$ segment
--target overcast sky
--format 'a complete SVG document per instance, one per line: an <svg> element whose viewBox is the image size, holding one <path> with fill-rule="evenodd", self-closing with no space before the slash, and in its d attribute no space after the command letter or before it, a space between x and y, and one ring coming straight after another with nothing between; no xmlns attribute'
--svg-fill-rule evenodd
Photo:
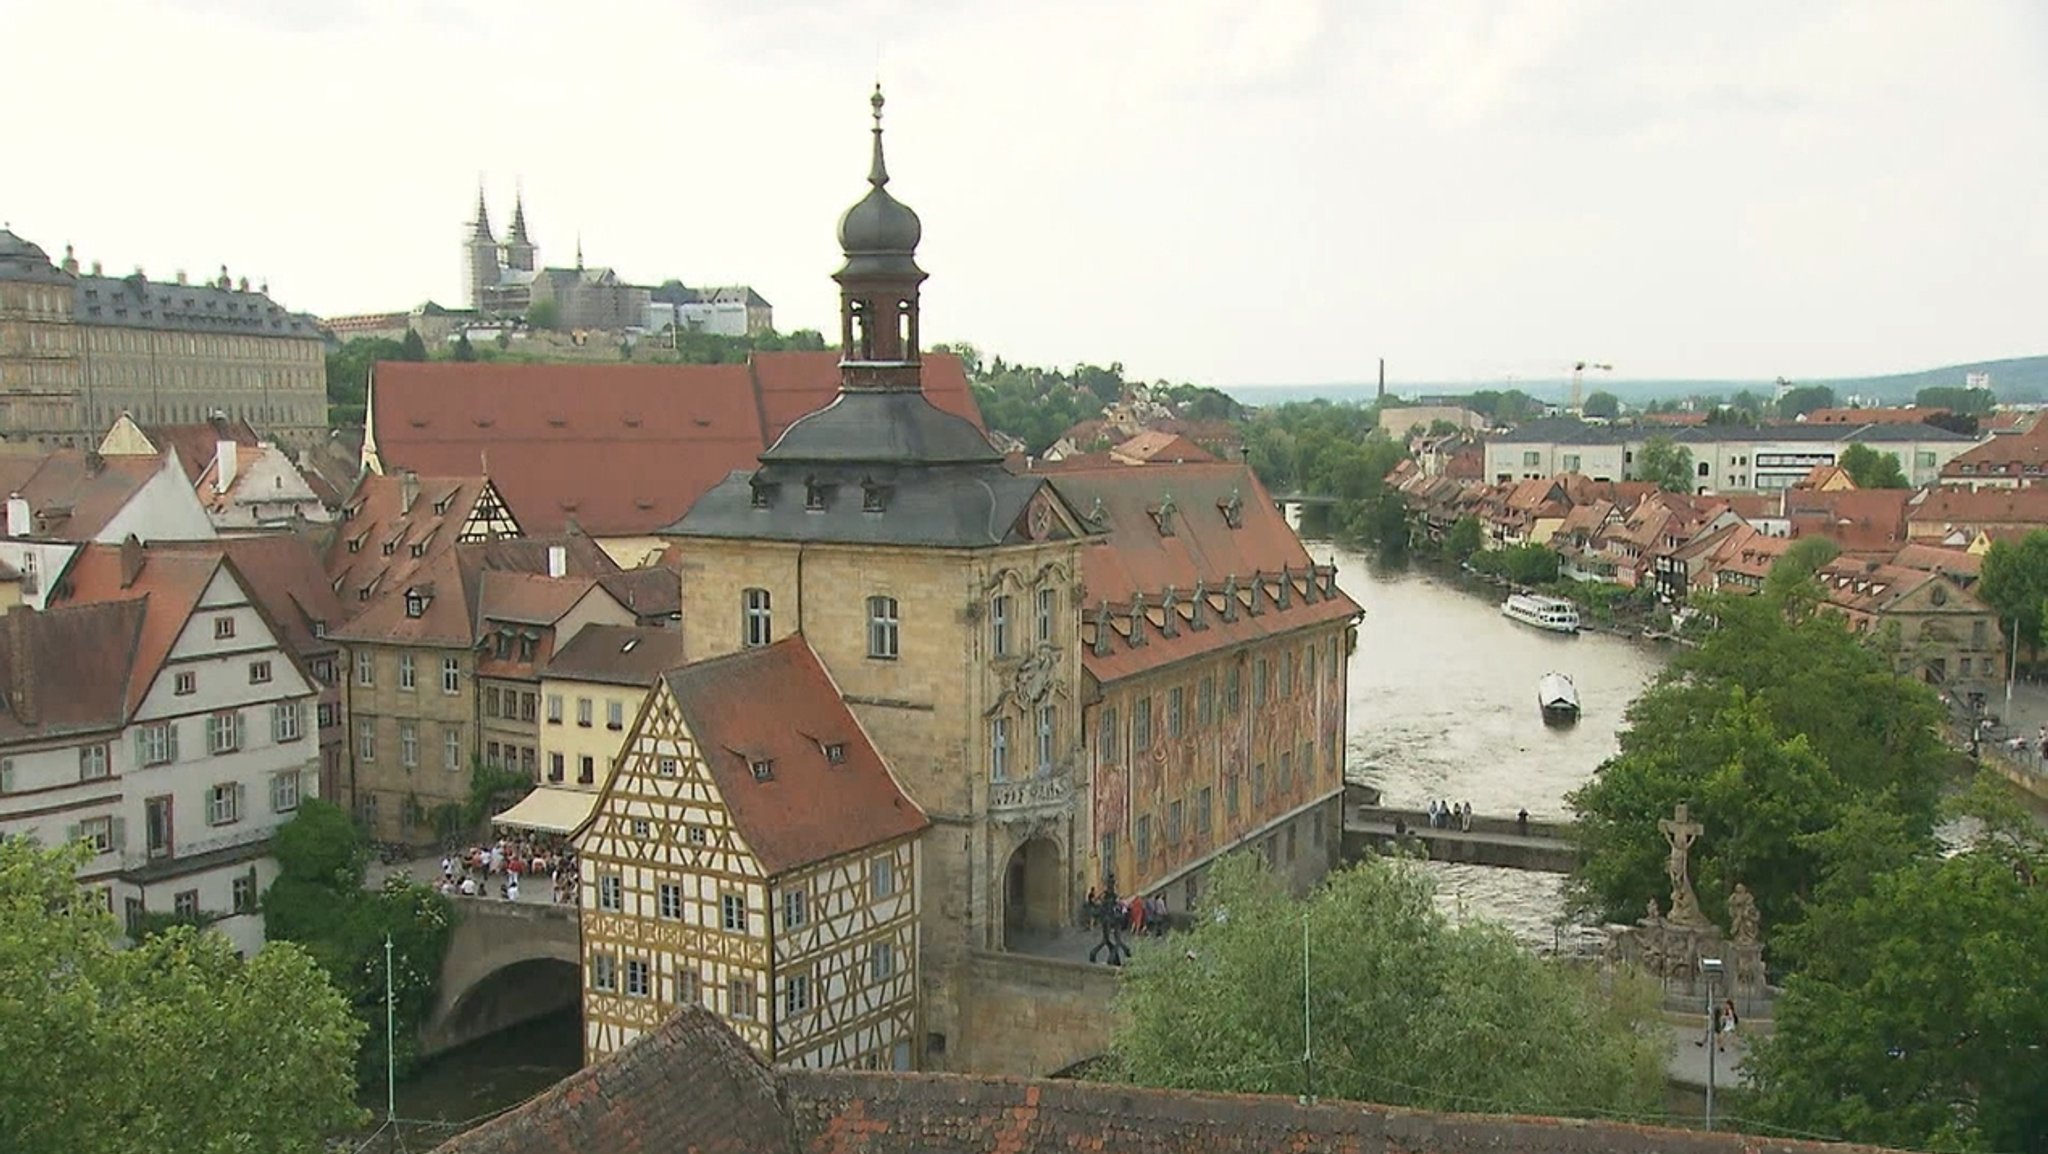
<svg viewBox="0 0 2048 1154"><path fill-rule="evenodd" d="M2048 351L2048 5L1998 2L1552 3L1331 0L1032 0L1028 3L788 0L490 0L0 0L8 162L0 176L0 218L56 256L67 241L111 270L262 276L287 306L327 314L463 303L459 244L482 178L500 231L521 184L543 263L569 265L579 232L587 259L640 282L751 283L775 304L777 326L833 328L836 215L864 191L868 89L879 71L886 89L891 188L924 218L925 333L1037 364L1121 360L1132 374L1224 385L1366 381L1383 355L1396 382L1555 376L1575 358L1613 361L1619 377L1822 377Z"/></svg>

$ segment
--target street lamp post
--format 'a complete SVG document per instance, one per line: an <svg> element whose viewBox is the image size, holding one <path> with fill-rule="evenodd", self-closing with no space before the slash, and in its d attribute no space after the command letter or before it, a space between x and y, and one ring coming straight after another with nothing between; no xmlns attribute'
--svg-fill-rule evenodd
<svg viewBox="0 0 2048 1154"><path fill-rule="evenodd" d="M1705 1109L1705 1129L1710 1132L1714 1129L1714 1105L1716 1082L1716 1056L1719 1040L1714 1017L1716 987L1723 971L1723 964L1720 958L1700 958L1699 965L1706 989L1706 1032L1707 1079Z"/></svg>

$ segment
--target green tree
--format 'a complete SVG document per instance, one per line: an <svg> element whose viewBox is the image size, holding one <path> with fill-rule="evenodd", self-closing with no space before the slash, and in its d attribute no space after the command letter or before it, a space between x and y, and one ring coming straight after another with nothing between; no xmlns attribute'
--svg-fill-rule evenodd
<svg viewBox="0 0 2048 1154"><path fill-rule="evenodd" d="M1676 444L1669 436L1658 435L1649 439L1638 453L1634 472L1637 479L1655 484L1663 490L1674 493L1689 494L1694 491L1694 463L1690 448Z"/></svg>
<svg viewBox="0 0 2048 1154"><path fill-rule="evenodd" d="M1836 407L1836 398L1833 389L1824 385L1808 385L1790 388L1779 397L1776 404L1778 418L1785 420L1793 420L1819 409Z"/></svg>
<svg viewBox="0 0 2048 1154"><path fill-rule="evenodd" d="M1583 416L1613 420L1620 415L1620 403L1617 395L1604 390L1596 390L1585 398L1582 407Z"/></svg>
<svg viewBox="0 0 2048 1154"><path fill-rule="evenodd" d="M1991 390L1952 386L1932 386L1918 390L1915 401L1916 407L1931 409L1945 409L1957 415L1981 416L1992 411L1998 399Z"/></svg>
<svg viewBox="0 0 2048 1154"><path fill-rule="evenodd" d="M407 359L403 342L385 338L356 338L327 354L325 361L326 391L329 404L329 420L336 427L360 426L364 419L369 374L375 362ZM420 345L421 359L424 359L424 346Z"/></svg>
<svg viewBox="0 0 2048 1154"><path fill-rule="evenodd" d="M366 858L358 832L339 806L309 799L279 831L273 846L281 871L264 896L267 937L299 944L338 987L366 1030L356 1061L357 1076L366 1084L384 1078L385 939L394 942L392 978L397 1024L394 1064L402 1076L417 1065L417 1030L432 1010L436 982L453 929L455 910L447 897L396 874L378 892L363 889Z"/></svg>
<svg viewBox="0 0 2048 1154"><path fill-rule="evenodd" d="M1983 560L1976 592L1980 598L2000 614L2003 636L2026 644L2031 660L2037 657L2043 638L2044 608L2048 608L2048 531L2037 530L2016 541L1994 541Z"/></svg>
<svg viewBox="0 0 2048 1154"><path fill-rule="evenodd" d="M452 359L457 362L473 362L477 360L477 353L469 340L466 329L458 334L458 338L452 349Z"/></svg>
<svg viewBox="0 0 2048 1154"><path fill-rule="evenodd" d="M562 318L559 304L551 299L531 303L526 314L526 323L535 330L552 331L560 328Z"/></svg>
<svg viewBox="0 0 2048 1154"><path fill-rule="evenodd" d="M1840 555L1840 546L1826 537L1803 537L1791 543L1772 565L1766 577L1766 594L1782 599L1790 596L1797 590L1809 584L1821 568Z"/></svg>
<svg viewBox="0 0 2048 1154"><path fill-rule="evenodd" d="M1373 859L1334 875L1310 897L1296 902L1252 854L1223 858L1212 875L1209 905L1217 912L1169 948L1140 951L1117 991L1122 1024L1112 1043L1120 1075L1143 1085L1216 1091L1303 1094L1421 1108L1578 1115L1654 1108L1661 1094L1667 1030L1656 1020L1654 995L1627 981L1604 995L1595 980L1525 951L1496 926L1453 926L1435 909L1427 876L1408 864ZM1303 1016L1312 1024L1313 1070L1303 1061Z"/></svg>
<svg viewBox="0 0 2048 1154"><path fill-rule="evenodd" d="M1961 853L1918 852L1890 870L1835 888L1789 936L1805 965L1788 979L1775 1009L1775 1034L1761 1041L1747 1063L1757 1089L1752 1111L1765 1122L1905 1149L2048 1152L2048 1146L2048 971L2048 854L2038 828L2002 794L2002 784L1981 783L1970 797L1980 832Z"/></svg>
<svg viewBox="0 0 2048 1154"><path fill-rule="evenodd" d="M1568 885L1573 908L1611 920L1637 918L1649 899L1666 900L1665 847L1655 824L1682 801L1707 828L1695 849L1693 873L1703 907L1716 916L1738 881L1753 890L1768 925L1793 924L1843 844L1825 835L1858 810L1895 825L1910 847L1930 846L1948 754L1938 738L1942 709L1928 688L1894 673L1883 654L1860 642L1834 613L1787 613L1788 601L1769 595L1706 599L1702 607L1716 623L1697 648L1680 653L1660 680L1631 706L1618 753L1567 799L1577 816L1583 861Z"/></svg>
<svg viewBox="0 0 2048 1154"><path fill-rule="evenodd" d="M400 351L397 359L410 362L423 362L429 359L429 354L423 339L417 330L409 328L400 344Z"/></svg>
<svg viewBox="0 0 2048 1154"><path fill-rule="evenodd" d="M1843 452L1837 462L1859 489L1901 489L1910 487L1896 455L1875 450L1861 443L1852 443Z"/></svg>
<svg viewBox="0 0 2048 1154"><path fill-rule="evenodd" d="M1469 559L1483 547L1483 534L1481 524L1475 516L1468 514L1459 518L1446 535L1445 548L1452 560L1462 563Z"/></svg>
<svg viewBox="0 0 2048 1154"><path fill-rule="evenodd" d="M63 1154L83 1150L128 1154L176 1150L237 1154L244 1151L319 1151L325 1134L359 1123L350 1068L360 1028L345 1002L304 953L288 945L270 946L245 963L222 935L176 926L124 950L112 915L73 879L83 855L72 849L44 850L23 839L0 839L0 1045L16 1059L0 1065L0 1135L9 1154Z"/></svg>

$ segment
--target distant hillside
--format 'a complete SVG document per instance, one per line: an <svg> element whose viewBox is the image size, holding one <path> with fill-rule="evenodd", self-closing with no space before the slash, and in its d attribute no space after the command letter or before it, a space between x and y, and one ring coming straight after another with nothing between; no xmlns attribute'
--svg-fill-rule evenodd
<svg viewBox="0 0 2048 1154"><path fill-rule="evenodd" d="M1827 385L1840 397L1856 395L1888 402L1908 402L1925 386L1963 386L1968 373L1988 373L1994 393L2001 401L2032 402L2048 400L2048 355L1984 361L1892 375L1795 381L1801 385ZM1585 391L1605 390L1631 405L1692 396L1730 396L1744 389L1767 395L1774 391L1774 380L1666 380L1614 379L1603 376L1584 380ZM1241 402L1256 405L1319 399L1348 402L1371 401L1377 390L1376 383L1335 383L1323 385L1282 385L1237 387L1224 390ZM1567 398L1571 382L1565 378L1533 378L1473 385L1390 383L1389 396L1411 399L1453 395L1476 390L1514 388L1537 398L1560 402Z"/></svg>

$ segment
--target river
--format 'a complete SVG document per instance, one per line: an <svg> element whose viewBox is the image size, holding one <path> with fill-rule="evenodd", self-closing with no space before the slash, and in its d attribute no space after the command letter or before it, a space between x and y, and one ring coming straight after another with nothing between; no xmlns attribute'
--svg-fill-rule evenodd
<svg viewBox="0 0 2048 1154"><path fill-rule="evenodd" d="M1568 818L1564 797L1616 750L1627 707L1658 675L1665 659L1655 647L1603 634L1555 635L1510 621L1498 612L1499 592L1429 568L1383 569L1362 553L1311 541L1311 553L1338 565L1340 585L1366 610L1349 668L1348 777L1379 788L1388 804L1422 809L1430 799L1471 803L1477 814L1512 815L1523 808L1537 818ZM1446 913L1499 921L1533 947L1559 946L1563 880L1559 875L1440 863L1431 865ZM1570 675L1582 701L1582 719L1572 727L1544 726L1535 701L1537 680L1552 670Z"/></svg>

